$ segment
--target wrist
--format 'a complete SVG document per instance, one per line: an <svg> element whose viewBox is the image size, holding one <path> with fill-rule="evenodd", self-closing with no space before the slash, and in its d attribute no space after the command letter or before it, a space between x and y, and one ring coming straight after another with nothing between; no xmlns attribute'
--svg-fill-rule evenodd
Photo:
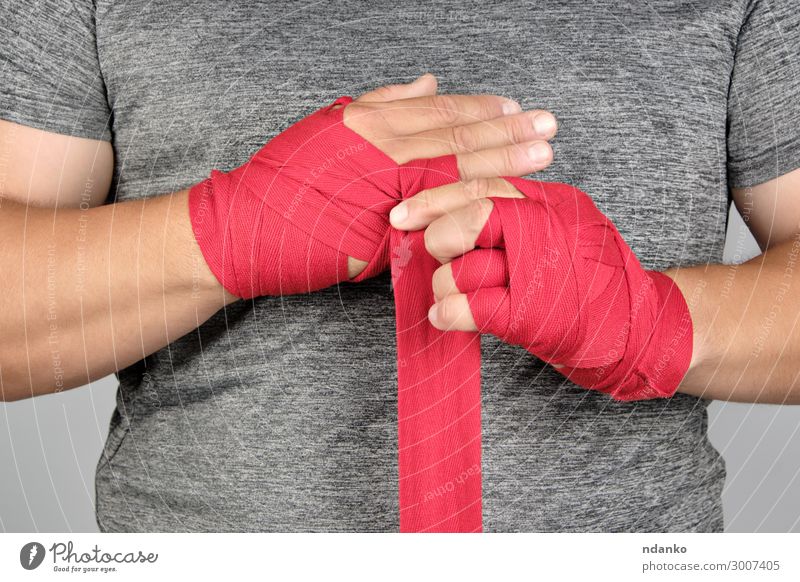
<svg viewBox="0 0 800 582"><path fill-rule="evenodd" d="M190 277L183 277L184 286L188 285L188 290L193 300L199 300L210 299L224 306L237 301L238 297L225 288L207 261L207 255L202 251L201 240L208 235L212 224L205 224L204 213L208 209L205 205L210 202L210 180L206 180L188 189L177 194L181 201L178 205L181 215L178 222L186 225L189 232L184 238L186 242L183 255L184 271L188 269Z"/></svg>
<svg viewBox="0 0 800 582"><path fill-rule="evenodd" d="M690 310L682 290L668 274L654 271L649 271L648 275L653 281L658 299L656 306L657 313L654 327L645 359L646 370L645 375L651 388L661 396L673 396L690 368L694 352L694 328Z"/></svg>
<svg viewBox="0 0 800 582"><path fill-rule="evenodd" d="M699 297L707 287L705 278L688 277L690 271L686 269L674 268L665 271L661 274L669 278L680 292L692 321L692 330L691 337L692 345L691 356L687 371L687 376L694 370L710 359L710 347L705 336L700 334L698 322L702 320L700 310L701 304Z"/></svg>

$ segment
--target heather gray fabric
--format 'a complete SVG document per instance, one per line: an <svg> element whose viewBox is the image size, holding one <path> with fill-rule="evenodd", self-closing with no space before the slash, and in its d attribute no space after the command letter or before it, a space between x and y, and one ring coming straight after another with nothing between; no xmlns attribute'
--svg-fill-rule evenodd
<svg viewBox="0 0 800 582"><path fill-rule="evenodd" d="M3 81L0 85L0 116L36 127L90 137L112 136L116 156L115 197L124 200L174 191L199 181L213 168L230 169L242 163L272 135L341 94L358 94L380 83L407 81L425 70L439 74L443 92L498 92L556 113L560 121L555 164L540 178L570 182L587 191L613 220L648 269L721 261L730 186L762 182L800 166L800 86L797 73L800 7L796 1L707 0L508 2L213 2L77 1L66 11L59 2L40 1L32 8L4 0L10 24L0 33ZM240 302L174 344L121 373L118 405L96 479L98 524L104 531L389 531L398 529L394 309L388 276L355 286L349 285L309 295ZM488 531L714 531L722 529L723 462L706 438L705 402L690 397L622 404L575 387L522 350L483 339L483 454L484 524Z"/></svg>

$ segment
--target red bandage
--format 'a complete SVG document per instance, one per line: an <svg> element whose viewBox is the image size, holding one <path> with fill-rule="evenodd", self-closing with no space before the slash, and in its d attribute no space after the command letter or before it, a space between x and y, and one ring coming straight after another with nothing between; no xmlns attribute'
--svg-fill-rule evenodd
<svg viewBox="0 0 800 582"><path fill-rule="evenodd" d="M494 208L475 245L479 248L453 261L452 268L457 288L466 294L478 329L495 335L509 343L519 345L547 362L564 365L559 371L580 386L604 392L621 401L673 396L691 361L693 334L691 317L682 293L671 279L662 273L644 270L611 221L598 210L589 196L570 185L507 178L527 199L493 198Z"/></svg>
<svg viewBox="0 0 800 582"><path fill-rule="evenodd" d="M439 332L428 323L427 312L434 300L430 281L438 263L424 250L423 232L405 233L389 227L388 213L399 200L427 189L459 180L455 156L415 161L400 166L343 123L343 111L350 98L343 98L295 124L268 143L249 162L227 174L217 171L190 191L189 206L194 232L210 269L229 292L242 298L310 292L347 280L347 256L367 261L367 269L354 280L359 281L385 270L391 264L397 315L400 526L402 531L477 531L481 529L480 422L480 355L478 334Z"/></svg>
<svg viewBox="0 0 800 582"><path fill-rule="evenodd" d="M343 111L350 98L343 98L299 122L272 140L245 165L227 174L217 172L190 191L189 206L195 236L212 271L229 292L244 298L309 292L347 280L347 256L369 262L357 282L391 267L397 312L400 531L465 532L481 530L480 346L478 333L440 332L428 323L427 312L434 299L431 287L432 274L439 265L424 249L423 231L407 233L389 227L388 212L398 201L424 190L459 180L455 156L397 164L343 123ZM467 293L478 326L549 361L570 365L562 370L575 382L626 399L671 395L686 370L691 352L691 324L682 295L667 276L643 270L616 230L585 194L568 186L509 179L529 200L495 199L495 209L478 243L488 249L473 251L453 263L457 283Z"/></svg>

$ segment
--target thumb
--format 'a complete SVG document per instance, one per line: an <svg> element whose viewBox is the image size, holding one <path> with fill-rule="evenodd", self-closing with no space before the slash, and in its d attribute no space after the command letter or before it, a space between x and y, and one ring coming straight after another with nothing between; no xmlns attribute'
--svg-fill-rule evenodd
<svg viewBox="0 0 800 582"><path fill-rule="evenodd" d="M363 102L386 102L404 99L435 95L437 91L438 82L435 76L430 73L426 73L410 83L406 84L386 85L364 94L357 98L356 101Z"/></svg>

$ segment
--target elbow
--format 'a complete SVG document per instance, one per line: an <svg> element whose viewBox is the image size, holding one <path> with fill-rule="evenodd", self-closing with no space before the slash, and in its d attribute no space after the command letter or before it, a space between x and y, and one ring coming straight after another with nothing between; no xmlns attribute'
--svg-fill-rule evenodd
<svg viewBox="0 0 800 582"><path fill-rule="evenodd" d="M23 390L13 390L15 389L8 390L5 385L2 387L0 387L0 402L9 403L25 399L33 396L32 392L28 394L23 394Z"/></svg>
<svg viewBox="0 0 800 582"><path fill-rule="evenodd" d="M18 349L13 348L4 341L0 343L0 402L13 402L29 398L35 395L32 389L32 380L28 368L25 364L26 358L24 354L20 354Z"/></svg>
<svg viewBox="0 0 800 582"><path fill-rule="evenodd" d="M23 381L21 374L11 366L3 365L0 368L0 402L14 402L35 396L28 381Z"/></svg>
<svg viewBox="0 0 800 582"><path fill-rule="evenodd" d="M52 362L47 365L41 365L41 362L29 362L26 354L19 354L15 356L13 350L4 350L0 346L0 402L13 402L47 394L57 393L83 385L91 381L86 378L74 378L62 366L61 362Z"/></svg>

